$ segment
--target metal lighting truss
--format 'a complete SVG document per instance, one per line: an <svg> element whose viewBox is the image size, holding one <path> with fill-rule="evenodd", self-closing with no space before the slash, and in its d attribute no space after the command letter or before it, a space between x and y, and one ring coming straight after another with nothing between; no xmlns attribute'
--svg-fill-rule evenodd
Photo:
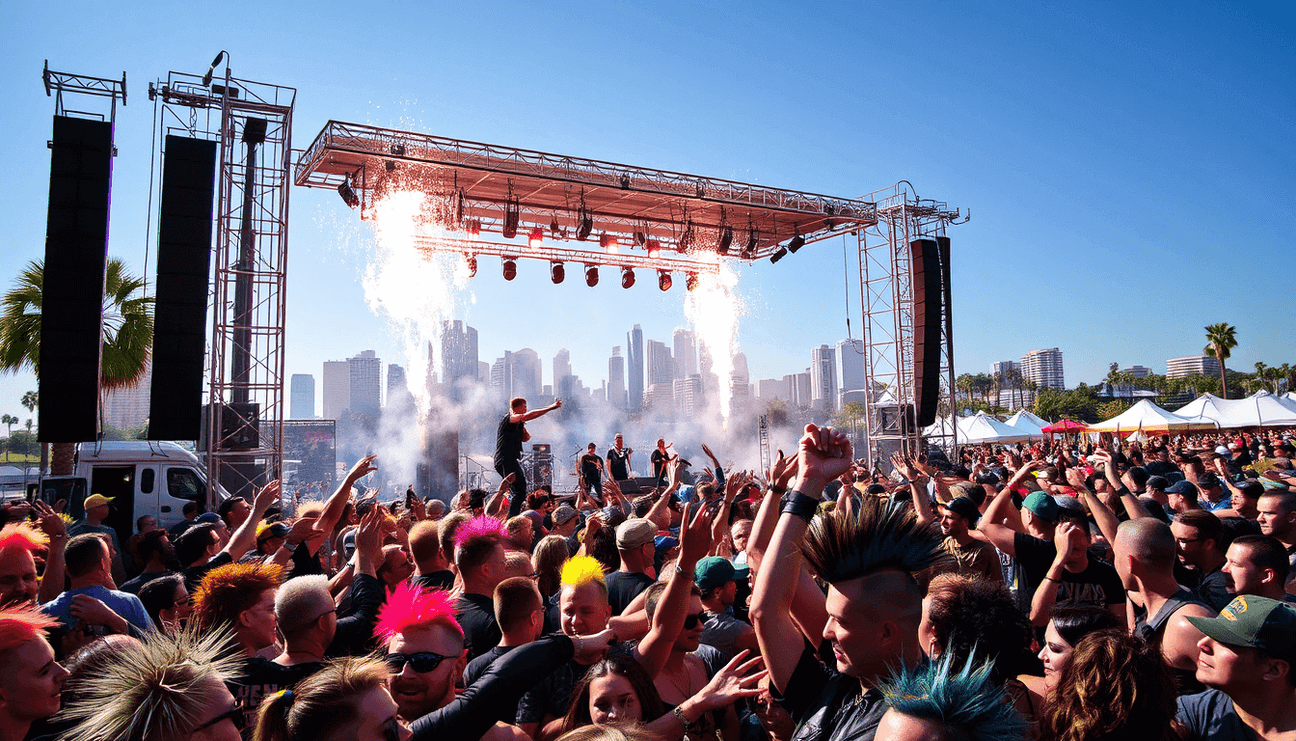
<svg viewBox="0 0 1296 741"><path fill-rule="evenodd" d="M162 98L159 147L169 131L219 142L214 271L211 300L211 339L207 356L209 414L205 418L203 449L210 483L221 482L233 493L245 492L281 475L283 445L286 282L292 115L296 91L292 88L231 77L227 66L223 82L204 87L200 76L171 72L166 81L150 88L150 95ZM265 122L264 141L250 147L246 139L259 139L260 120Z"/></svg>
<svg viewBox="0 0 1296 741"><path fill-rule="evenodd" d="M484 231L524 239L536 229L552 241L595 241L641 250L669 250L684 255L705 251L734 259L752 260L771 255L798 237L806 244L863 228L876 222L876 204L865 200L840 198L666 171L330 120L299 159L294 181L302 186L337 188L364 218L375 200L390 189L418 190L432 197L436 221L443 227L476 235ZM515 256L531 257L525 243Z"/></svg>
<svg viewBox="0 0 1296 741"><path fill-rule="evenodd" d="M916 239L944 236L947 226L965 222L969 217L941 202L918 199L906 181L866 196L877 204L878 223L857 233L861 304L863 323L867 456L870 463L898 451L913 456L922 450L923 431L915 425L914 304L913 268L909 244ZM944 320L951 308L944 304L939 318L941 353L938 434L926 436L928 442L951 449L956 443L955 427L939 423L953 412L954 368Z"/></svg>

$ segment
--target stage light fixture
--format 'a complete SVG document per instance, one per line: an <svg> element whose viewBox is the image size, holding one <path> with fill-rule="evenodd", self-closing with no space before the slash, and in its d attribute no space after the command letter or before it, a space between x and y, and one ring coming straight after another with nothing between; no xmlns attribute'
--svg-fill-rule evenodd
<svg viewBox="0 0 1296 741"><path fill-rule="evenodd" d="M584 241L589 237L592 232L593 224L593 219L590 213L582 210L579 220L576 232L576 238L580 241Z"/></svg>
<svg viewBox="0 0 1296 741"><path fill-rule="evenodd" d="M788 250L784 247L780 247L770 258L771 264L776 264L788 254Z"/></svg>
<svg viewBox="0 0 1296 741"><path fill-rule="evenodd" d="M647 254L648 258L656 258L659 256L661 248L660 243L656 240L647 240L646 244Z"/></svg>
<svg viewBox="0 0 1296 741"><path fill-rule="evenodd" d="M549 227L551 236L555 237L564 236L564 231L559 224L555 215L552 219Z"/></svg>
<svg viewBox="0 0 1296 741"><path fill-rule="evenodd" d="M788 251L794 254L805 245L805 240L802 236L798 234L790 241L787 247Z"/></svg>
<svg viewBox="0 0 1296 741"><path fill-rule="evenodd" d="M226 55L226 52L222 49L214 59L209 67L208 71L203 75L202 82L203 87L210 86L214 73L216 67Z"/></svg>
<svg viewBox="0 0 1296 741"><path fill-rule="evenodd" d="M624 289L629 289L635 284L635 277L633 269L629 267L622 267L622 273L621 284Z"/></svg>
<svg viewBox="0 0 1296 741"><path fill-rule="evenodd" d="M517 274L517 268L515 258L505 258L503 262L503 276L506 281L510 281L514 280Z"/></svg>
<svg viewBox="0 0 1296 741"><path fill-rule="evenodd" d="M520 217L520 206L510 195L505 207L502 229L502 235L507 239L511 239L516 236Z"/></svg>
<svg viewBox="0 0 1296 741"><path fill-rule="evenodd" d="M691 272L686 274L686 288L688 291L692 291L696 289L699 283L697 274Z"/></svg>
<svg viewBox="0 0 1296 741"><path fill-rule="evenodd" d="M633 236L633 241L636 246L642 246L646 243L647 239L645 232L640 231L636 231Z"/></svg>
<svg viewBox="0 0 1296 741"><path fill-rule="evenodd" d="M361 201L358 195L354 190L351 185L350 177L348 176L337 188L338 193L347 205L353 209L359 206Z"/></svg>
<svg viewBox="0 0 1296 741"><path fill-rule="evenodd" d="M732 243L733 237L733 230L732 226L726 225L721 229L717 250L719 254L727 254Z"/></svg>
<svg viewBox="0 0 1296 741"><path fill-rule="evenodd" d="M481 234L482 226L482 222L478 219L471 219L466 222L466 232L472 236L478 236Z"/></svg>
<svg viewBox="0 0 1296 741"><path fill-rule="evenodd" d="M592 288L598 284L599 276L598 266L594 265L585 265L585 280L588 286Z"/></svg>
<svg viewBox="0 0 1296 741"><path fill-rule="evenodd" d="M543 245L543 230L538 227L532 229L529 235L528 241L530 248L537 248Z"/></svg>
<svg viewBox="0 0 1296 741"><path fill-rule="evenodd" d="M759 235L753 228L749 232L749 238L744 253L744 257L751 259L755 254L758 244Z"/></svg>
<svg viewBox="0 0 1296 741"><path fill-rule="evenodd" d="M466 256L466 262L468 269L470 278L475 277L478 268L476 255L470 254Z"/></svg>
<svg viewBox="0 0 1296 741"><path fill-rule="evenodd" d="M616 239L604 232L599 239L599 243L601 248L607 249L616 247L617 243Z"/></svg>
<svg viewBox="0 0 1296 741"><path fill-rule="evenodd" d="M553 262L551 265L551 280L555 285L560 284L565 280L565 268L562 262Z"/></svg>
<svg viewBox="0 0 1296 741"><path fill-rule="evenodd" d="M672 279L671 275L668 271L660 270L658 279L659 289L664 292L669 290L672 285Z"/></svg>

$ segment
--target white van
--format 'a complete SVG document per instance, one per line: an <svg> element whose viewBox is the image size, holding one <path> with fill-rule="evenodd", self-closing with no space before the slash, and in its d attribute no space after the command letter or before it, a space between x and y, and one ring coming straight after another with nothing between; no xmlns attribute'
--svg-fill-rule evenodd
<svg viewBox="0 0 1296 741"><path fill-rule="evenodd" d="M67 500L67 511L76 522L84 519L84 499L91 494L99 494L113 499L111 514L104 523L116 529L121 543L125 544L134 532L137 518L152 514L159 527L168 529L183 519L182 508L188 502L196 502L203 512L231 496L218 484L214 497L209 498L206 470L194 453L172 442L128 441L105 441L79 444L73 476L46 477L41 481L39 495L41 499L52 504L61 499Z"/></svg>

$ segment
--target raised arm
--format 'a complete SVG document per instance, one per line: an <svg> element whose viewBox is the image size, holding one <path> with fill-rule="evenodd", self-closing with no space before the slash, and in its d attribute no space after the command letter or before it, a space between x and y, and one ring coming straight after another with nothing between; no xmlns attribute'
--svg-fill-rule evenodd
<svg viewBox="0 0 1296 741"><path fill-rule="evenodd" d="M277 501L280 490L280 483L278 479L270 482L255 495L251 511L246 519L232 535L224 550L235 562L255 545L255 532L257 525L270 507Z"/></svg>
<svg viewBox="0 0 1296 741"><path fill-rule="evenodd" d="M326 502L323 510L317 520L316 530L330 534L340 518L351 495L353 486L370 473L376 471L377 467L373 465L377 455L370 455L361 459L351 468L346 477Z"/></svg>
<svg viewBox="0 0 1296 741"><path fill-rule="evenodd" d="M527 422L538 418L562 406L562 400L557 398L553 404L521 414L510 413L510 422L514 424Z"/></svg>
<svg viewBox="0 0 1296 741"><path fill-rule="evenodd" d="M55 510L42 500L34 498L32 505L39 529L48 537L47 554L38 594L38 601L43 604L55 599L63 590L65 581L65 548L68 541L65 522Z"/></svg>
<svg viewBox="0 0 1296 741"><path fill-rule="evenodd" d="M829 427L821 428L809 423L798 446L798 477L794 495L786 508L792 511L781 513L768 550L779 567L759 569L750 613L772 685L781 693L785 692L804 648L800 630L790 614L801 568L800 544L809 528L809 517L813 515L814 501L821 498L825 485L849 466L852 458L850 442L845 435Z"/></svg>
<svg viewBox="0 0 1296 741"><path fill-rule="evenodd" d="M1055 604L1064 569L1063 565L1073 541L1078 539L1079 533L1077 526L1070 522L1063 522L1056 527L1054 540L1056 551L1056 555L1046 574L1037 587L1032 599L1029 617L1031 624L1038 627L1046 626L1051 612Z"/></svg>
<svg viewBox="0 0 1296 741"><path fill-rule="evenodd" d="M926 487L919 485L919 479L923 477L910 459L896 452L891 458L893 466L908 480L916 514L920 524L927 524L936 521Z"/></svg>
<svg viewBox="0 0 1296 741"><path fill-rule="evenodd" d="M690 503L685 505L680 540L680 553L670 579L653 615L649 631L635 650L637 659L650 676L655 678L664 666L683 626L690 601L689 597L694 580L696 564L710 549L709 519L705 507L699 506L695 508Z"/></svg>
<svg viewBox="0 0 1296 741"><path fill-rule="evenodd" d="M782 495L786 492L788 484L797 472L796 456L788 458L780 450L768 474L769 486L766 490L748 539L747 556L748 565L759 573L761 564L779 518Z"/></svg>
<svg viewBox="0 0 1296 741"><path fill-rule="evenodd" d="M493 517L499 517L501 512L507 513L508 499L504 496L510 489L511 485L515 479L515 473L510 473L505 476L496 492L485 505L485 513Z"/></svg>
<svg viewBox="0 0 1296 741"><path fill-rule="evenodd" d="M1015 535L1021 527L1020 513L1012 506L1012 487L1007 486L997 494L978 521L977 530L983 534L990 543L1004 553L1015 558ZM1003 524L1006 520L1011 524Z"/></svg>

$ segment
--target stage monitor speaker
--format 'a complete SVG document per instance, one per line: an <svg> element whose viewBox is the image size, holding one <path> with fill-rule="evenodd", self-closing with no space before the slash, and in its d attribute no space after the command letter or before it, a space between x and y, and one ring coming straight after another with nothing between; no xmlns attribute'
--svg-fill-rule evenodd
<svg viewBox="0 0 1296 741"><path fill-rule="evenodd" d="M941 271L941 289L947 360L950 367L954 366L954 351L952 313L951 253L950 237L938 235L937 240Z"/></svg>
<svg viewBox="0 0 1296 741"><path fill-rule="evenodd" d="M224 405L220 415L221 435L216 447L223 450L250 450L259 447L260 427L259 411L261 406L257 403L230 403ZM201 416L197 447L201 449L207 449L208 425L208 415L218 409L221 405L206 404L201 407Z"/></svg>
<svg viewBox="0 0 1296 741"><path fill-rule="evenodd" d="M153 440L198 440L201 424L202 390L211 249L214 183L217 149L217 142L170 135L166 139L159 223L152 386L150 396L149 438Z"/></svg>
<svg viewBox="0 0 1296 741"><path fill-rule="evenodd" d="M54 116L46 249L43 272L39 348L39 441L58 443L92 441L97 438L98 397L102 338L102 307L106 268L113 131L111 122Z"/></svg>
<svg viewBox="0 0 1296 741"><path fill-rule="evenodd" d="M914 348L914 392L916 423L920 429L935 423L939 399L941 312L941 277L938 244L934 239L918 239L909 243L913 278Z"/></svg>

